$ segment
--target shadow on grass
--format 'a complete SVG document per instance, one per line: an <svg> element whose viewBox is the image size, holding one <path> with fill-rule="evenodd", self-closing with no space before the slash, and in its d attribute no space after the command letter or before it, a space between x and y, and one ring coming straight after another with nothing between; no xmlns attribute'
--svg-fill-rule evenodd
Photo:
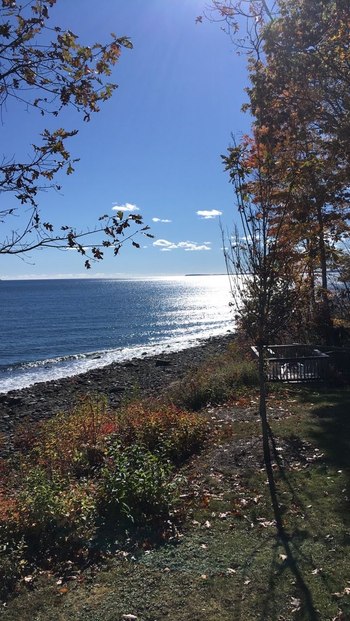
<svg viewBox="0 0 350 621"><path fill-rule="evenodd" d="M322 450L325 456L332 464L338 468L345 469L350 472L350 389L347 388L332 392L321 391L316 394L311 394L310 399L314 405L312 412L314 425L310 435L317 444Z"/></svg>
<svg viewBox="0 0 350 621"><path fill-rule="evenodd" d="M312 414L312 423L309 432L310 437L318 448L321 449L324 456L325 463L329 466L342 471L347 479L347 494L339 497L339 501L335 507L343 519L345 524L349 527L350 521L349 503L347 500L350 490L350 390L348 387L336 390L323 388L316 393L307 393L305 390L303 396L304 401L310 400L312 404L311 416Z"/></svg>
<svg viewBox="0 0 350 621"><path fill-rule="evenodd" d="M275 604L277 590L283 573L289 570L293 577L295 584L294 612L298 619L310 621L320 621L321 617L314 602L312 588L308 583L306 576L318 571L311 554L305 554L302 548L303 541L318 534L312 524L309 533L308 526L307 509L294 486L277 448L275 438L269 425L268 428L270 447L270 463L265 462L270 494L277 531L268 581L267 593L262 602L260 621L277 621L278 615ZM302 512L305 519L303 531L296 529L291 530L287 528L284 519L284 511L285 499L281 495L279 482L283 482L284 488L288 490L290 497ZM337 432L333 429L328 443L331 448L329 458L333 460L333 450L337 454L338 466L348 466L349 460L349 448L348 443L349 435L341 439L342 451L337 448ZM350 410L341 397L338 405L339 427L349 427L345 412ZM325 591L332 593L334 586L332 578L323 571L319 576L323 583ZM324 413L322 408L321 418L328 426L329 422L330 411L327 407ZM325 424L325 429L321 428L318 434L325 434L323 443L327 444L326 438L328 429ZM283 563L278 562L282 555L277 551L282 549L284 557ZM350 393L346 396L350 399Z"/></svg>
<svg viewBox="0 0 350 621"><path fill-rule="evenodd" d="M283 515L271 459L271 451L267 460L265 456L266 471L268 479L269 488L277 531L277 543L283 546L285 553L285 557L286 565L290 570L294 577L297 590L300 597L300 603L307 616L308 621L319 621L320 618L314 604L312 594L305 580L301 569L299 560L300 552L288 533L283 520ZM283 478L287 478L286 474L279 460L273 434L269 425L268 432L272 446L273 456ZM271 619L270 601L272 592L268 592L268 596L265 600L262 612L261 621ZM270 572L269 582L270 590L274 593L276 580L273 565ZM296 603L296 609L299 604ZM293 497L295 495L293 490Z"/></svg>

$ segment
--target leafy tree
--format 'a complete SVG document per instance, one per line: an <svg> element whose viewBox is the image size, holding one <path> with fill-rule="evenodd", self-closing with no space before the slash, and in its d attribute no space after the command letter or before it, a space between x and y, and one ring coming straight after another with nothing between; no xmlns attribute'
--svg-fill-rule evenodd
<svg viewBox="0 0 350 621"><path fill-rule="evenodd" d="M44 116L57 118L66 107L73 109L88 123L93 113L100 111L100 104L111 97L117 85L109 81L113 66L118 62L122 48L131 48L132 44L127 37L117 37L112 33L110 41L104 44L96 43L90 46L81 44L77 35L52 24L49 13L57 0L35 0L31 3L21 3L14 0L2 0L0 11L0 106L2 112L14 101ZM91 260L102 260L105 248L112 247L117 255L123 242L134 237L136 231L127 234L126 230L133 224L141 227L141 231L147 235L148 227L142 226L142 218L137 214L131 214L126 217L120 211L114 217L102 216L96 228L90 231L78 231L66 224L56 233L52 224L44 220L39 207L38 196L40 191L49 187L61 189L55 178L63 171L68 175L73 173L76 160L72 158L67 145L68 140L77 134L77 130L69 130L59 127L55 129L43 129L40 144L32 144L32 155L25 161L8 158L3 154L0 166L0 191L5 199L8 194L15 195L18 204L0 207L0 222L7 231L0 245L0 254L16 255L25 253L38 247L65 247L73 248L86 257L85 266L89 269ZM12 228L9 222L20 215L21 227Z"/></svg>
<svg viewBox="0 0 350 621"><path fill-rule="evenodd" d="M278 210L276 208L275 167L278 163L272 150L268 150L266 143L259 141L259 133L255 130L255 139L245 137L240 144L229 148L228 153L223 159L233 185L241 225L240 229L236 226L234 234L225 249L225 256L229 274L233 277L232 293L241 326L257 347L263 349L288 328L295 308L297 291L295 287L293 268L295 257L292 246L285 242L289 226L288 217L289 202L292 200L293 182L290 182L289 192L279 199Z"/></svg>
<svg viewBox="0 0 350 621"><path fill-rule="evenodd" d="M330 315L328 265L338 243L349 232L349 148L344 143L344 133L348 134L350 103L348 95L348 76L349 62L348 29L349 7L342 1L328 2L320 1L311 3L305 0L295 2L280 2L280 13L264 32L264 71L269 87L269 109L271 113L269 124L271 130L280 134L284 132L283 145L291 166L298 169L298 181L295 194L295 203L291 210L291 215L295 225L294 230L304 231L300 239L309 250L305 253L310 267L313 263L313 281L316 268L320 270L321 280L319 289L320 301L320 325L326 328L324 336L330 338L331 319ZM291 142L294 148L293 157L288 146Z"/></svg>
<svg viewBox="0 0 350 621"><path fill-rule="evenodd" d="M272 147L268 148L266 142L260 142L259 131L254 131L254 137L230 148L224 162L234 188L237 206L241 221L241 232L237 229L233 238L227 242L225 254L227 269L231 279L234 302L237 309L241 325L252 340L258 353L259 405L264 459L278 535L288 558L292 558L289 542L283 523L273 469L271 446L273 438L269 423L267 408L267 393L265 360L267 345L284 330L290 319L297 297L290 271L292 256L284 244L286 221L285 216L288 212L288 194L285 195L284 203L280 202L280 211L278 221L276 220L275 195L275 174L274 167L279 165ZM312 603L307 602L309 619L317 619ZM299 587L303 585L302 577L294 572ZM290 190L294 185L291 179Z"/></svg>
<svg viewBox="0 0 350 621"><path fill-rule="evenodd" d="M315 129L311 119L301 118L302 113L295 114L282 103L279 94L280 83L273 71L273 63L267 58L266 62L251 70L252 87L250 91L250 111L261 116L260 104L256 102L257 92L263 89L265 101L269 103L264 108L264 126L267 139L274 144L275 153L279 152L279 165L276 169L275 187L280 189L276 194L276 208L284 192L289 192L290 178L294 177L293 189L287 216L289 223L288 233L289 243L299 250L298 263L299 271L310 292L310 299L314 317L319 316L319 325L323 327L325 339L331 326L328 274L329 259L333 255L337 244L348 230L348 177L344 160L341 153L330 152L322 138Z"/></svg>
<svg viewBox="0 0 350 621"><path fill-rule="evenodd" d="M280 189L280 196L290 191L290 178L294 176L293 189L287 216L289 223L287 243L295 247L298 268L303 279L297 279L310 294L307 303L311 324L318 324L318 330L323 338L330 341L332 334L329 277L329 266L333 267L338 245L349 233L349 194L350 164L348 138L350 123L349 75L349 5L342 0L319 0L311 2L307 0L280 0L275 3L226 0L213 2L214 15L224 22L236 45L247 52L251 85L248 90L249 102L245 107L253 114L254 124L264 129L267 138L275 153L279 152L279 165L276 169L275 187Z"/></svg>
<svg viewBox="0 0 350 621"><path fill-rule="evenodd" d="M349 176L347 154L336 146L336 137L347 125L346 73L343 69L349 60L348 36L349 14L348 3L307 0L278 0L274 3L257 0L213 0L213 9L238 48L247 51L251 83L247 108L253 115L252 137L231 148L224 161L234 187L241 228L227 245L226 259L235 299L243 326L256 344L259 362L259 412L261 421L264 458L278 534L304 601L305 613L308 619L319 619L308 589L293 557L289 538L284 527L272 465L271 446L273 439L266 408L265 347L287 323L289 314L295 313L300 299L294 263L301 264L304 257L300 245L305 242L311 269L315 274L315 251L322 270L323 299L328 310L326 270L330 252L348 229L346 205ZM321 50L331 49L333 35L341 52L341 63L333 63L330 52L326 65L321 68ZM331 27L327 30L328 7L339 20L334 35ZM326 123L332 106L339 106L337 124ZM317 45L307 41L310 32L321 37ZM300 32L304 34L303 47L294 48ZM330 93L338 81L341 88L341 97ZM330 34L330 42L324 42ZM275 31L280 33L276 40Z"/></svg>
<svg viewBox="0 0 350 621"><path fill-rule="evenodd" d="M241 229L236 228L233 238L224 241L226 265L232 284L231 288L240 323L255 345L258 353L259 397L259 414L261 422L264 458L279 535L284 535L275 486L270 447L270 431L267 413L267 396L265 363L266 347L288 323L295 301L295 293L292 280L293 245L286 242L288 235L286 228L287 216L293 194L294 174L286 169L286 160L281 157L280 141L270 129L266 82L263 73L264 66L261 60L263 38L260 33L266 19L271 20L272 16L265 2L214 2L214 8L235 38L237 45L246 49L249 56L249 71L255 82L250 91L250 108L254 116L251 137L247 136L228 150L228 155L222 157L234 188L236 203L241 224ZM243 16L248 22L244 37L239 39L237 33ZM281 176L289 182L279 181Z"/></svg>

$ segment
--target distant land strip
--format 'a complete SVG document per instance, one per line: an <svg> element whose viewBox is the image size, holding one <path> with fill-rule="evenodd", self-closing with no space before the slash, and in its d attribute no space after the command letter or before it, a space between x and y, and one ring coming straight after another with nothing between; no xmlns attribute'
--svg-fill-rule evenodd
<svg viewBox="0 0 350 621"><path fill-rule="evenodd" d="M194 276L225 276L228 274L226 273L188 273L190 274L185 274L185 277Z"/></svg>

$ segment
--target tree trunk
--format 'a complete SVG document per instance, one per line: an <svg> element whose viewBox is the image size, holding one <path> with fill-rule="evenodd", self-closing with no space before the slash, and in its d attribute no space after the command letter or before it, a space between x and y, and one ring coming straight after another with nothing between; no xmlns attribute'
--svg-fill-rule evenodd
<svg viewBox="0 0 350 621"><path fill-rule="evenodd" d="M258 345L258 364L259 386L259 413L262 427L263 449L264 460L271 498L276 524L277 530L280 536L283 532L283 525L277 498L276 488L275 483L272 466L270 445L269 438L269 427L267 417L266 399L267 399L265 368L265 361L264 346L261 344Z"/></svg>
<svg viewBox="0 0 350 621"><path fill-rule="evenodd" d="M323 292L323 295L326 294L325 297L328 303L328 298L326 293L328 288L327 268L326 255L325 243L324 236L324 226L322 208L323 205L318 200L317 205L318 234L319 238L319 252L321 272L321 284Z"/></svg>
<svg viewBox="0 0 350 621"><path fill-rule="evenodd" d="M321 304L320 323L321 333L323 334L327 344L331 344L332 338L332 324L328 293L328 286L327 263L325 242L324 235L324 223L322 209L323 201L317 200L317 212L319 244L319 253L321 272Z"/></svg>

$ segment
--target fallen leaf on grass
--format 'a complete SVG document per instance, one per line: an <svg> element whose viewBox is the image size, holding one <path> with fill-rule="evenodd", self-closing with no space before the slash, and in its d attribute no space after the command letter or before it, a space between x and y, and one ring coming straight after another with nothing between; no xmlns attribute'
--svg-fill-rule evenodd
<svg viewBox="0 0 350 621"><path fill-rule="evenodd" d="M130 554L129 552L125 551L120 551L118 554L124 558L127 558Z"/></svg>
<svg viewBox="0 0 350 621"><path fill-rule="evenodd" d="M347 621L346 618L346 617L342 610L338 610L337 616L332 618L332 621Z"/></svg>
<svg viewBox="0 0 350 621"><path fill-rule="evenodd" d="M341 592L337 592L331 594L339 598L341 597L350 595L350 587L345 587L343 591Z"/></svg>
<svg viewBox="0 0 350 621"><path fill-rule="evenodd" d="M269 526L273 526L275 525L275 521L273 520L268 521L263 518L257 518L257 520L262 527L264 528L268 528Z"/></svg>
<svg viewBox="0 0 350 621"><path fill-rule="evenodd" d="M293 613L296 612L300 610L300 599L292 597L291 600L292 607L292 611Z"/></svg>
<svg viewBox="0 0 350 621"><path fill-rule="evenodd" d="M222 512L224 513L219 513L218 517L220 518L218 519L226 519L229 514L230 516L230 512Z"/></svg>

